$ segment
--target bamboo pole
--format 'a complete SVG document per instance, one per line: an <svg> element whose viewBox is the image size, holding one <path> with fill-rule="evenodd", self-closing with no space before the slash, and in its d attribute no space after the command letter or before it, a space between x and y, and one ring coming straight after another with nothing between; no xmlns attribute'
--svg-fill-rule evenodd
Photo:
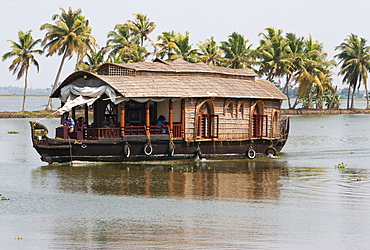
<svg viewBox="0 0 370 250"><path fill-rule="evenodd" d="M169 128L172 133L173 130L173 101L171 100L169 100Z"/></svg>
<svg viewBox="0 0 370 250"><path fill-rule="evenodd" d="M150 126L150 103L148 100L146 103L146 111L145 122L146 130L149 130L146 132L149 132Z"/></svg>
<svg viewBox="0 0 370 250"><path fill-rule="evenodd" d="M123 102L119 105L121 105L121 118L120 122L121 130L121 136L124 136L125 134L125 102Z"/></svg>

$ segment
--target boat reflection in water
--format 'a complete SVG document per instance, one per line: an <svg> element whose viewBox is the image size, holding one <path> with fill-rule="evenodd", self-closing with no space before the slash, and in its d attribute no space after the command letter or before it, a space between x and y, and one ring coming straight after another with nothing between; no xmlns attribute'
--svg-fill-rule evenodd
<svg viewBox="0 0 370 250"><path fill-rule="evenodd" d="M237 199L275 199L279 197L279 180L288 174L286 162L269 159L255 160L195 162L162 165L116 164L80 165L76 167L69 165L56 165L45 166L33 171L33 185L47 188L56 184L56 188L68 193L87 193L101 195L116 195L162 197L210 198Z"/></svg>

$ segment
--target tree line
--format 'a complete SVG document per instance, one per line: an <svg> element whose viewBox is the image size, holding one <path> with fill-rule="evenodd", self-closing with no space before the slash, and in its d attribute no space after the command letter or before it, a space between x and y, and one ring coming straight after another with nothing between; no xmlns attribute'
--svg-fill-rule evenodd
<svg viewBox="0 0 370 250"><path fill-rule="evenodd" d="M370 67L370 47L366 44L367 40L351 33L335 50L339 52L334 57L338 63L334 59L329 60L322 43L313 39L311 35L307 37L300 37L293 33L283 33L283 29L267 28L259 34L260 40L258 45L254 50L244 35L234 32L224 41L218 43L211 37L198 43L195 49L190 41L190 35L188 31L183 34L173 31L165 31L158 35L155 42L150 36L156 27L155 22L151 21L146 14L134 14L134 19L122 24L117 24L112 31L108 31L106 44L101 48L92 34L92 29L86 16L82 15L82 9L73 10L60 8L61 13L52 16L52 23L46 23L40 26L40 30L46 30L44 39L34 39L30 31L18 31L18 42L9 39L11 50L3 55L3 61L10 58L14 58L9 68L18 80L24 76L25 80L22 111L24 112L28 79L28 69L32 65L39 69L35 55L46 54L46 58L56 54L62 57L53 85L53 91L57 86L65 61L76 55L75 70L84 70L95 72L100 65L105 62L120 63L142 62L155 58L171 61L179 58L194 63L201 62L211 65L232 68L249 68L255 71L259 76L275 83L288 98L289 108L294 109L300 102L303 108L339 108L340 103L338 91L332 84L333 68L340 64L339 75L343 76L343 83L348 84L347 109L354 109L354 99L356 90L363 86L368 94L367 80ZM289 92L294 87L298 87L298 97L292 103ZM46 108L51 110L51 98ZM369 108L369 98L367 93L367 108ZM35 49L39 45L43 49Z"/></svg>

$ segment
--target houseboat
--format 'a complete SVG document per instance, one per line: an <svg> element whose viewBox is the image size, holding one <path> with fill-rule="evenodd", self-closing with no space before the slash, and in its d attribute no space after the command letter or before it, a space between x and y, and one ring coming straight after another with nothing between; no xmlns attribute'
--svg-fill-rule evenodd
<svg viewBox="0 0 370 250"><path fill-rule="evenodd" d="M281 117L280 106L286 97L273 83L261 79L257 79L258 75L250 69L233 69L207 65L203 63L190 63L180 59L173 61L165 61L156 58L153 62L143 62L122 64L106 63L100 66L95 73L84 71L77 71L68 76L51 95L52 98L60 98L62 105L58 111L61 115L69 110L72 119L77 120L76 111L82 112L84 119L84 126L75 126L73 131L66 126L56 127L55 138L48 137L48 128L39 122L30 122L33 146L41 156L41 160L49 163L79 161L117 162L205 158L254 158L258 155L274 155L281 150L287 141L289 129L289 117ZM158 122L158 116L166 119Z"/></svg>

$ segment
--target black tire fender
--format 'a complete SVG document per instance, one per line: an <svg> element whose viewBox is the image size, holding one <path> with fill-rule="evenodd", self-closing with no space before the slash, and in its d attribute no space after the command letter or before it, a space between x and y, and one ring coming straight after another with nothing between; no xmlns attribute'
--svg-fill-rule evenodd
<svg viewBox="0 0 370 250"><path fill-rule="evenodd" d="M170 144L168 150L168 156L173 157L175 152L175 146L172 144Z"/></svg>
<svg viewBox="0 0 370 250"><path fill-rule="evenodd" d="M123 148L124 157L127 158L129 158L131 153L130 146L126 143Z"/></svg>
<svg viewBox="0 0 370 250"><path fill-rule="evenodd" d="M256 156L256 152L253 148L249 148L246 153L246 156L250 159L254 159Z"/></svg>
<svg viewBox="0 0 370 250"><path fill-rule="evenodd" d="M202 159L202 153L200 148L198 148L195 154L198 159Z"/></svg>
<svg viewBox="0 0 370 250"><path fill-rule="evenodd" d="M271 154L274 156L276 156L277 152L275 148L274 147L270 147L266 149L265 152L265 153L267 156Z"/></svg>
<svg viewBox="0 0 370 250"><path fill-rule="evenodd" d="M144 154L149 156L150 155L152 154L153 150L153 149L152 145L151 145L147 143L147 145L146 143L144 147L143 151L144 149Z"/></svg>

